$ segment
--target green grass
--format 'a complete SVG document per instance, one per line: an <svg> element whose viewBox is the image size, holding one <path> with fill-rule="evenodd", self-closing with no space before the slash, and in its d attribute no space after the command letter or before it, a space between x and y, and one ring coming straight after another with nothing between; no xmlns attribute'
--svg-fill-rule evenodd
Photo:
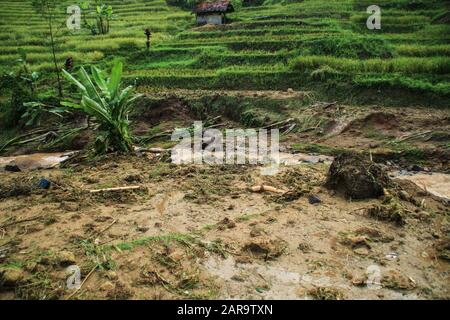
<svg viewBox="0 0 450 320"><path fill-rule="evenodd" d="M267 90L292 88L302 90L321 88L326 92L332 86L344 96L349 87L355 90L378 89L400 89L416 93L432 95L433 99L447 100L449 96L450 50L450 25L439 22L447 8L444 0L381 0L376 3L382 8L382 29L370 31L366 27L366 8L373 3L365 0L316 0L290 1L268 0L255 7L240 7L228 16L232 22L224 26L198 28L189 10L167 5L164 0L111 0L116 16L111 25L111 33L95 37L86 30L72 31L62 28L58 36L57 59L61 66L69 55L74 59L75 68L92 62L102 67L110 65L113 57L124 60L127 80L140 85L161 88L206 89L234 89ZM18 48L25 50L31 69L43 73L42 85L53 84L51 53L44 45L43 34L46 30L45 22L32 10L31 1L1 0L2 8L0 15L0 73L8 72L17 64ZM143 28L152 29L152 49L146 54ZM72 1L62 0L56 24L65 22L65 9ZM0 95L8 94L0 91Z"/></svg>

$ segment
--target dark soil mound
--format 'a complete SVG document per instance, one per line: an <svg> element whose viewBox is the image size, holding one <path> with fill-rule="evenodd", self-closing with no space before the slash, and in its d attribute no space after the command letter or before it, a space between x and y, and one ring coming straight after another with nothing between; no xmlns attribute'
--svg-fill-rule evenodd
<svg viewBox="0 0 450 320"><path fill-rule="evenodd" d="M349 123L343 132L351 132L356 130L360 131L365 129L370 128L378 130L391 130L399 128L401 125L401 121L394 114L385 112L373 112L364 117L365 118L356 119Z"/></svg>
<svg viewBox="0 0 450 320"><path fill-rule="evenodd" d="M151 99L147 97L140 100L135 112L133 113L132 118L143 121L147 122L148 124L155 125L165 121L172 120L190 120L191 118L190 110L186 103L185 103L180 99L176 97L170 97L166 99Z"/></svg>
<svg viewBox="0 0 450 320"><path fill-rule="evenodd" d="M353 153L344 153L335 158L329 170L327 179L325 186L328 188L344 194L346 196L355 199L376 198L383 195L383 189L392 186L392 182L388 175L380 166L361 155Z"/></svg>
<svg viewBox="0 0 450 320"><path fill-rule="evenodd" d="M14 178L7 181L3 180L0 185L0 199L5 199L10 197L14 197L18 196L25 195L27 196L31 194L31 185L30 181L27 180L22 177L16 177L18 178Z"/></svg>

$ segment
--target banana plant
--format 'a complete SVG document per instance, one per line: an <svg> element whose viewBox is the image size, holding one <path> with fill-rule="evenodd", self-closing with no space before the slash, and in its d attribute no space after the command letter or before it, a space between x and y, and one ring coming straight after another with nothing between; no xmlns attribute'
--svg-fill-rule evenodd
<svg viewBox="0 0 450 320"><path fill-rule="evenodd" d="M85 1L80 4L80 8L85 12L90 10L89 15L94 16L95 18L95 23L90 23L87 18L86 14L83 14L83 21L84 27L90 29L93 35L101 34L105 34L109 33L110 27L110 21L115 17L112 6L104 3L102 0L96 0L91 10L91 4L89 1Z"/></svg>
<svg viewBox="0 0 450 320"><path fill-rule="evenodd" d="M63 76L77 87L81 95L81 101L77 103L66 101L61 103L62 106L69 109L75 109L80 110L89 116L94 118L99 124L95 145L96 154L103 154L111 151L128 152L132 150L132 137L129 128L129 121L128 116L134 105L135 100L142 95L132 95L133 86L129 86L122 90L120 89L123 66L121 62L116 61L109 76L94 66L91 67L91 72L90 76L84 67L80 68L78 79L65 70L63 70Z"/></svg>

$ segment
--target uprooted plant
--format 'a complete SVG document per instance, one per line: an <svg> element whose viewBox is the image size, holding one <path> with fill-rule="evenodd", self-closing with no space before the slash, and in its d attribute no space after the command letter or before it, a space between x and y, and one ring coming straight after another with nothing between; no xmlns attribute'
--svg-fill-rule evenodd
<svg viewBox="0 0 450 320"><path fill-rule="evenodd" d="M81 101L77 103L66 101L61 103L62 106L69 109L77 109L92 117L98 122L97 135L95 142L95 154L103 154L111 151L126 152L132 151L132 138L130 133L128 116L134 104L133 103L140 95L132 95L133 86L129 86L122 90L120 89L121 83L122 70L123 66L121 62L116 61L109 76L94 66L91 67L91 75L82 67L79 72L78 79L63 69L63 75L78 88L81 95Z"/></svg>

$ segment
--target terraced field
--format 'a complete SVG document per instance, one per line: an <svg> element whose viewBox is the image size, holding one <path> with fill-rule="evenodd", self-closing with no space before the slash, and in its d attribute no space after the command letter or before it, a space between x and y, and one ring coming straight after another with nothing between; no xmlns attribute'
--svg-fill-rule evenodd
<svg viewBox="0 0 450 320"><path fill-rule="evenodd" d="M449 0L376 0L382 11L381 30L368 30L366 10L373 0L255 0L264 4L248 7L239 0L231 0L235 8L225 26L197 26L190 10L168 5L165 0L105 0L115 10L108 35L94 35L87 29L71 31L66 27L66 10L73 0L59 0L55 53L49 48L46 21L33 10L32 1L0 0L0 300L7 299L362 299L449 299L450 221L450 29ZM270 150L279 136L280 161L277 170L252 160L279 156L261 154L268 139L258 139L258 157L248 157L248 164L230 164L210 165L209 150L214 142L217 159L226 153L217 146L236 138L236 161L246 152L232 128L279 129L280 136L270 133ZM172 155L191 154L183 132L200 133L196 121L202 121L204 136L200 145L205 162L177 164ZM55 74L54 55L59 69L68 69L60 87ZM152 30L152 47L147 51L145 29ZM176 140L173 133L183 133L182 149ZM81 66L98 65L84 73ZM78 273L79 287L70 282ZM132 89L143 95L132 98ZM247 134L249 143L257 135ZM192 0L166 0L180 3ZM211 132L226 134L212 137Z"/></svg>
<svg viewBox="0 0 450 320"><path fill-rule="evenodd" d="M113 1L107 2L112 4L116 16L107 35L93 36L86 30L70 31L65 27L66 9L73 1L61 1L59 19L62 26L58 35L57 59L62 63L69 56L73 57L75 67L88 63L109 64L114 57L125 59L128 79L138 84L153 87L196 89L275 89L336 88L345 93L356 88L399 88L428 93L447 98L450 93L450 27L445 19L446 1L377 1L382 9L382 30L368 30L366 25L368 1L339 0L327 1L308 0L290 3L279 3L267 1L262 6L244 7L237 3L235 13L229 14L230 24L217 27L196 27L193 15L188 11L168 5L162 0L147 1L141 0ZM45 22L34 12L30 1L2 1L0 16L0 54L1 70L6 71L15 66L19 47L25 51L32 70L48 73L52 70L51 53L43 44L42 34L46 31ZM146 26L153 31L151 53L146 54L143 30Z"/></svg>

